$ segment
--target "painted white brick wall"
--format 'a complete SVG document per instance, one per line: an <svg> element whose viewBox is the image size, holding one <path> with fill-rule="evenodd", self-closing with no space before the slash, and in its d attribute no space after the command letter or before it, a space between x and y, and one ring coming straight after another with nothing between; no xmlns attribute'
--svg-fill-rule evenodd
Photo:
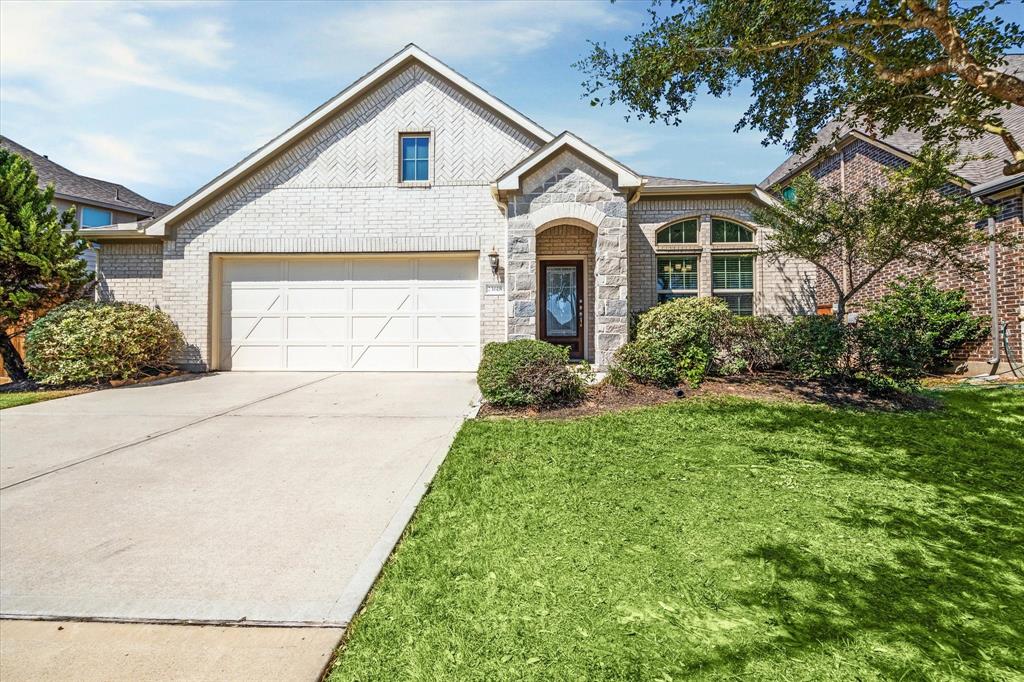
<svg viewBox="0 0 1024 682"><path fill-rule="evenodd" d="M97 296L99 300L109 301L120 300L139 303L156 307L160 306L163 285L162 276L163 272L162 247L159 242L118 242L106 242L99 250L97 278Z"/></svg>
<svg viewBox="0 0 1024 682"><path fill-rule="evenodd" d="M329 121L259 171L174 229L173 238L164 243L162 306L180 326L190 347L183 363L201 370L209 361L209 292L211 253L274 253L480 251L482 342L505 339L504 296L484 296L485 284L494 280L487 256L493 247L504 261L506 221L488 186L500 173L539 147L539 143L429 71L415 65L402 70L376 90ZM405 187L398 184L398 134L411 131L432 132L433 175L431 187Z"/></svg>

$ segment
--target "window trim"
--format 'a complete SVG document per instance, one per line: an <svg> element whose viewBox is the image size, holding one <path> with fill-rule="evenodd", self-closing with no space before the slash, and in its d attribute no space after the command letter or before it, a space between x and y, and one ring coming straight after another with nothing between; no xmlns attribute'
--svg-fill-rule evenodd
<svg viewBox="0 0 1024 682"><path fill-rule="evenodd" d="M655 230L654 239L655 246L659 248L667 248L692 247L700 245L700 229L701 223L700 216L691 216L684 218L674 219L664 224ZM694 241L668 242L670 241L662 242L660 238L662 234L671 230L674 226L690 222L694 223Z"/></svg>
<svg viewBox="0 0 1024 682"><path fill-rule="evenodd" d="M732 295L749 294L751 298L750 315L756 315L756 293L757 279L756 275L757 265L757 257L756 253L745 252L747 253L716 253L711 256L711 296L721 297L718 295ZM715 260L727 258L740 259L738 258L749 259L750 263L750 287L715 287ZM733 311L736 315L745 315L745 313Z"/></svg>
<svg viewBox="0 0 1024 682"><path fill-rule="evenodd" d="M80 206L78 212L78 219L79 227L86 229L89 229L99 227L103 227L114 224L114 212L110 209L99 208L92 206ZM106 213L109 217L109 222L98 225L88 226L84 225L85 214L86 210Z"/></svg>
<svg viewBox="0 0 1024 682"><path fill-rule="evenodd" d="M752 226L735 219L711 215L709 240L711 244L718 245L749 245L754 244L756 240L757 230ZM715 240L715 221L726 223L730 223L736 225L750 233L750 239L743 241L719 240Z"/></svg>
<svg viewBox="0 0 1024 682"><path fill-rule="evenodd" d="M396 140L397 178L397 184L402 187L428 187L432 185L434 180L435 138L433 129L412 129L408 130L400 130L397 134ZM421 138L426 137L428 141L427 168L427 180L403 180L403 139L408 138Z"/></svg>
<svg viewBox="0 0 1024 682"><path fill-rule="evenodd" d="M698 255L676 254L666 254L657 256L655 272L655 290L656 300L660 303L674 298L695 297L699 295L700 277L700 259ZM661 261L689 260L693 262L693 268L694 284L693 288L661 288Z"/></svg>

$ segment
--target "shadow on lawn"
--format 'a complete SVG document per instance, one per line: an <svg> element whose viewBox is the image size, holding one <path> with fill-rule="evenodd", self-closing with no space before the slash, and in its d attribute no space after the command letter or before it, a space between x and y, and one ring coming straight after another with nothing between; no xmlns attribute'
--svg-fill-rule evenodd
<svg viewBox="0 0 1024 682"><path fill-rule="evenodd" d="M852 640L866 637L873 647L865 663L885 679L951 677L997 679L1024 672L1024 400L1008 391L951 392L942 413L878 415L870 421L854 411L822 411L814 427L834 438L835 447L827 451L792 453L795 457L817 461L844 473L864 476L866 485L888 480L915 486L905 506L895 497L874 501L867 497L844 505L837 502L829 521L853 529L861 538L883 535L893 548L881 559L850 569L800 543L765 543L748 552L745 558L770 565L776 577L772 586L731 595L740 606L768 612L784 634L767 643L731 649L694 667L741 671L745 664L771 651L799 660L802 651L818 651L832 643L841 648ZM765 432L807 429L807 414L785 408L725 404L721 408L745 413ZM785 459L788 453L761 447L761 455L776 461Z"/></svg>

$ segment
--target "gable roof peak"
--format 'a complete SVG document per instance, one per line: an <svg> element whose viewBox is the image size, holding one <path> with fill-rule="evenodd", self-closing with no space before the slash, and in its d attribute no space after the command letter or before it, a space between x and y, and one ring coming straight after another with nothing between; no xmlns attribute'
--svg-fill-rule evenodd
<svg viewBox="0 0 1024 682"><path fill-rule="evenodd" d="M609 156L566 129L500 177L495 183L497 191L515 191L521 188L522 178L532 170L551 158L564 148L570 148L580 155L612 173L618 186L624 188L636 188L643 184L642 177L623 164Z"/></svg>
<svg viewBox="0 0 1024 682"><path fill-rule="evenodd" d="M550 142L554 136L535 122L425 51L414 43L410 43L279 135L182 201L147 228L147 235L166 235L168 224L181 220L249 175L284 149L315 129L329 118L353 103L391 76L411 60L439 75L482 104L515 124L542 144Z"/></svg>

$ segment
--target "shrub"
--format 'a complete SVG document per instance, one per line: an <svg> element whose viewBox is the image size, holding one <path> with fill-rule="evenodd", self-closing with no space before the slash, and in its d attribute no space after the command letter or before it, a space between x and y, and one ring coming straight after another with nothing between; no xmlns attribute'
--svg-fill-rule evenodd
<svg viewBox="0 0 1024 682"><path fill-rule="evenodd" d="M677 298L650 309L641 315L636 324L636 342L661 344L675 361L678 377L684 378L693 385L700 384L714 356L714 350L724 327L731 315L725 302L713 297Z"/></svg>
<svg viewBox="0 0 1024 682"><path fill-rule="evenodd" d="M867 314L861 318L862 342L873 351L874 361L887 366L906 368L918 365L921 370L937 369L950 364L952 353L964 345L978 341L987 335L987 317L973 315L964 291L960 289L947 291L938 290L933 279L924 277L910 278L902 277L889 285L889 291L867 307Z"/></svg>
<svg viewBox="0 0 1024 682"><path fill-rule="evenodd" d="M560 402L570 402L582 398L593 372L586 362L577 368L569 367L568 349L538 340L523 339L506 342L493 342L485 345L477 374L478 384L485 399L495 405L504 407L549 405Z"/></svg>
<svg viewBox="0 0 1024 682"><path fill-rule="evenodd" d="M620 347L615 354L615 367L624 372L638 382L667 387L675 386L678 382L678 364L676 359L664 344L646 339L632 341Z"/></svg>
<svg viewBox="0 0 1024 682"><path fill-rule="evenodd" d="M787 326L779 317L731 316L723 327L717 344L715 360L715 369L722 374L734 374L744 371L755 372L774 368L782 365Z"/></svg>
<svg viewBox="0 0 1024 682"><path fill-rule="evenodd" d="M797 316L786 330L782 351L782 359L785 366L794 373L808 378L825 379L836 379L848 377L850 373L852 346L852 334L850 328L832 315L826 316Z"/></svg>
<svg viewBox="0 0 1024 682"><path fill-rule="evenodd" d="M100 303L77 301L57 308L35 322L26 337L26 362L33 377L42 384L56 385L97 382L138 377L148 370L159 370L169 367L175 354L182 350L184 342L179 330L164 312L141 305L129 303Z"/></svg>

